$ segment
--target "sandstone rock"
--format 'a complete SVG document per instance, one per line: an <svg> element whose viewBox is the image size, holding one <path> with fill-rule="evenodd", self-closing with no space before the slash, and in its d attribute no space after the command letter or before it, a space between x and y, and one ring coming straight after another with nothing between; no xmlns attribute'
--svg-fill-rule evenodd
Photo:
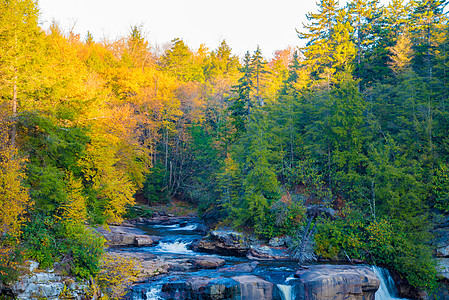
<svg viewBox="0 0 449 300"><path fill-rule="evenodd" d="M240 287L240 299L261 299L268 300L273 299L273 288L274 284L263 279L257 276L251 275L245 275L241 276L232 277L232 279L239 283Z"/></svg>
<svg viewBox="0 0 449 300"><path fill-rule="evenodd" d="M249 259L260 260L289 260L290 256L288 252L287 253L287 248L277 247L272 247L260 245L254 245L250 246L250 249L247 254L247 258Z"/></svg>
<svg viewBox="0 0 449 300"><path fill-rule="evenodd" d="M236 265L230 267L224 268L219 269L220 272L224 272L241 273L249 273L253 272L256 267L259 263L260 262L255 261L254 262L248 263L243 263Z"/></svg>
<svg viewBox="0 0 449 300"><path fill-rule="evenodd" d="M220 267L224 265L225 264L225 260L220 258L215 257L203 256L199 256L201 257L196 257L194 260L194 265L198 267L199 268L212 269Z"/></svg>
<svg viewBox="0 0 449 300"><path fill-rule="evenodd" d="M162 238L156 237L151 237L144 234L145 232L137 228L132 227L116 226L109 226L109 231L101 227L95 229L107 240L106 244L111 247L142 246L149 246L159 241Z"/></svg>
<svg viewBox="0 0 449 300"><path fill-rule="evenodd" d="M157 236L148 236L153 242L153 244L158 244L159 242L162 238L163 237Z"/></svg>
<svg viewBox="0 0 449 300"><path fill-rule="evenodd" d="M374 296L380 284L380 280L376 276L370 268L363 266L326 265L313 265L306 269L300 270L296 272L295 277L299 279L305 288L297 291L296 297L301 298L322 300L331 299L338 300L342 299L365 300L374 300Z"/></svg>
<svg viewBox="0 0 449 300"><path fill-rule="evenodd" d="M141 247L144 246L149 246L153 244L153 241L150 236L144 235L136 235L134 238L134 245L137 246Z"/></svg>
<svg viewBox="0 0 449 300"><path fill-rule="evenodd" d="M249 248L249 243L245 236L241 233L229 230L216 230L211 232L208 236L202 239L198 244L198 249L202 251L218 253L223 255L244 256L248 252Z"/></svg>
<svg viewBox="0 0 449 300"><path fill-rule="evenodd" d="M273 290L274 284L267 281L259 277L251 275L247 275L230 278L221 277L213 278L194 276L187 278L169 278L168 282L163 285L161 291L162 298L167 299L242 299L249 300L253 299L262 300L269 300L273 299Z"/></svg>
<svg viewBox="0 0 449 300"><path fill-rule="evenodd" d="M78 282L72 281L71 285L66 285L63 277L55 273L43 272L38 273L33 273L22 276L18 281L13 284L10 288L11 293L14 294L16 299L58 299L65 287L66 295L70 295L72 299L84 299L88 286L87 282Z"/></svg>

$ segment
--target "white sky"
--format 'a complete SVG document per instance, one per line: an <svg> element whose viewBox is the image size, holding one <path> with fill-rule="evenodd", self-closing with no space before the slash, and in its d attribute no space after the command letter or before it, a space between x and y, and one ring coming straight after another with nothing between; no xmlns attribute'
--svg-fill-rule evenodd
<svg viewBox="0 0 449 300"><path fill-rule="evenodd" d="M73 32L85 38L87 31L91 32L95 40L100 41L106 38L112 40L122 36L126 36L130 31L131 26L143 24L143 29L149 42L153 46L157 45L161 46L175 38L182 38L194 51L202 43L212 50L218 47L222 39L225 39L235 54L242 56L247 51L254 52L257 46L260 45L263 55L270 58L275 50L285 49L289 46L298 46L302 43L297 36L295 29L302 29L302 23L307 21L304 15L309 12L316 12L316 5L314 0L126 0L39 0L41 26L46 30L53 20L57 21L64 31L69 31L73 26Z"/></svg>

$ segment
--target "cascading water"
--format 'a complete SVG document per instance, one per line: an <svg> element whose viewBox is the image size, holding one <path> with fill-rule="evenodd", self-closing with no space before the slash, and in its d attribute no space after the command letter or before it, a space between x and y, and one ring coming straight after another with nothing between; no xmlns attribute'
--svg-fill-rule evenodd
<svg viewBox="0 0 449 300"><path fill-rule="evenodd" d="M279 289L281 293L282 300L294 300L295 298L294 292L293 285L288 284L289 282L290 281L295 279L294 276L290 276L288 277L287 277L284 284L277 284L277 286Z"/></svg>
<svg viewBox="0 0 449 300"><path fill-rule="evenodd" d="M145 295L146 299L147 300L163 300L163 298L159 295L161 288L160 286L154 286L156 287L152 287L149 291L147 291ZM133 300L139 300L137 298Z"/></svg>
<svg viewBox="0 0 449 300"><path fill-rule="evenodd" d="M405 298L399 298L395 296L397 296L397 292L393 278L389 274L388 270L375 266L371 266L373 271L380 281L380 284L379 288L375 294L375 300L390 300L401 299L405 300Z"/></svg>
<svg viewBox="0 0 449 300"><path fill-rule="evenodd" d="M188 249L187 246L192 242L190 241L176 240L178 241L166 242L161 242L155 247L154 248L153 252L157 253L163 253L182 254L191 255L195 255L197 254L193 251Z"/></svg>
<svg viewBox="0 0 449 300"><path fill-rule="evenodd" d="M277 286L281 292L281 294L282 300L294 300L293 295L292 290L293 292L293 286L289 285L278 284Z"/></svg>

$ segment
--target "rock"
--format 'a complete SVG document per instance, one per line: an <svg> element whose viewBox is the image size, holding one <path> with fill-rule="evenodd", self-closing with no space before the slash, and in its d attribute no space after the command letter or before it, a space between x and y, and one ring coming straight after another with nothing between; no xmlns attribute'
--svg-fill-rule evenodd
<svg viewBox="0 0 449 300"><path fill-rule="evenodd" d="M194 231L202 235L205 235L206 234L208 230L206 226L204 225L206 224L202 224L202 223L200 224L196 227Z"/></svg>
<svg viewBox="0 0 449 300"><path fill-rule="evenodd" d="M180 227L184 227L188 225L189 224L196 223L200 223L197 216L196 215L186 216L175 216L171 214L166 214L160 213L158 214L154 214L152 218L146 220L145 222L146 224L155 225L171 225L180 224Z"/></svg>
<svg viewBox="0 0 449 300"><path fill-rule="evenodd" d="M245 275L241 276L232 277L232 279L239 283L240 287L240 299L264 299L268 300L273 298L273 288L274 284L263 279L257 276L251 275Z"/></svg>
<svg viewBox="0 0 449 300"><path fill-rule="evenodd" d="M224 272L241 273L249 273L253 272L256 267L259 263L260 262L255 261L254 262L248 263L243 263L236 265L230 267L224 268L219 269L220 272Z"/></svg>
<svg viewBox="0 0 449 300"><path fill-rule="evenodd" d="M158 237L152 237L145 234L145 232L137 228L132 227L120 226L109 226L109 231L101 227L95 229L107 240L106 244L111 247L140 246L149 246L157 242L162 238Z"/></svg>
<svg viewBox="0 0 449 300"><path fill-rule="evenodd" d="M29 271L32 272L30 273L35 272L33 271L39 267L39 263L35 261L28 260L26 263L27 263L29 267Z"/></svg>
<svg viewBox="0 0 449 300"><path fill-rule="evenodd" d="M295 277L299 279L304 288L296 291L296 297L300 299L332 299L337 300L344 299L348 300L350 299L359 300L363 299L370 300L374 300L375 294L380 284L380 281L371 269L365 266L326 265L312 265L307 269L299 270L295 273Z"/></svg>
<svg viewBox="0 0 449 300"><path fill-rule="evenodd" d="M159 242L162 238L163 237L157 236L148 236L153 242L153 244L158 244Z"/></svg>
<svg viewBox="0 0 449 300"><path fill-rule="evenodd" d="M210 299L242 299L244 298L239 298L240 294L239 287L237 282L230 278L219 277L209 281L207 286L204 287L204 294L210 296Z"/></svg>
<svg viewBox="0 0 449 300"><path fill-rule="evenodd" d="M393 279L394 282L397 289L398 295L400 298L411 299L429 299L427 293L424 291L417 288L413 286L399 273L393 270L389 270L390 275Z"/></svg>
<svg viewBox="0 0 449 300"><path fill-rule="evenodd" d="M159 258L155 255L147 252L139 252L127 250L109 249L108 252L109 254L127 259L132 259L137 262L136 267L137 273L138 271L137 278L142 279L152 277L161 274L166 274L171 265L165 260Z"/></svg>
<svg viewBox="0 0 449 300"><path fill-rule="evenodd" d="M149 246L153 244L153 241L150 236L144 235L136 235L134 238L134 245L140 247L145 246Z"/></svg>
<svg viewBox="0 0 449 300"><path fill-rule="evenodd" d="M268 245L272 247L288 247L292 245L293 244L293 240L292 237L288 236L284 236L286 237L277 237L270 239Z"/></svg>
<svg viewBox="0 0 449 300"><path fill-rule="evenodd" d="M173 261L170 261L166 262L169 266L168 271L172 271L185 272L194 269L194 267L193 263L186 261L179 261L181 262Z"/></svg>
<svg viewBox="0 0 449 300"><path fill-rule="evenodd" d="M434 230L433 232L435 237L433 240L433 244L435 245L436 251L436 256L443 257L448 257L449 255L449 228L445 227L446 228L439 228Z"/></svg>
<svg viewBox="0 0 449 300"><path fill-rule="evenodd" d="M211 269L220 267L224 265L225 264L225 260L220 258L215 257L203 256L199 256L201 257L196 257L194 260L194 265L198 267L198 268Z"/></svg>
<svg viewBox="0 0 449 300"><path fill-rule="evenodd" d="M31 273L20 277L18 281L11 285L9 290L11 294L15 295L14 299L58 299L65 289L65 296L70 296L70 299L75 299L80 300L86 297L85 293L88 289L88 282L75 282L74 280L65 278L53 272L52 273L46 272L41 272L37 273ZM66 281L70 281L72 284L66 284Z"/></svg>
<svg viewBox="0 0 449 300"><path fill-rule="evenodd" d="M270 239L268 245L269 243L269 246L273 247L277 247L284 246L285 244L285 242L283 237L275 237Z"/></svg>
<svg viewBox="0 0 449 300"><path fill-rule="evenodd" d="M161 289L162 297L164 299L195 299L193 295L198 294L202 294L204 287L209 283L210 279L205 277L194 276L187 279L177 278L179 277L170 278L168 282L163 285ZM198 299L198 297L195 298Z"/></svg>
<svg viewBox="0 0 449 300"><path fill-rule="evenodd" d="M437 258L437 263L439 267L439 275L444 278L444 279L449 280L449 258Z"/></svg>
<svg viewBox="0 0 449 300"><path fill-rule="evenodd" d="M254 275L246 275L229 278L221 277L211 278L196 276L186 278L178 277L167 278L167 282L162 286L160 296L164 299L246 299L269 300L273 299L273 291L274 284ZM143 286L132 289L128 294L126 299L133 299L133 295L138 295L143 293L138 289L146 288Z"/></svg>
<svg viewBox="0 0 449 300"><path fill-rule="evenodd" d="M246 255L248 259L257 260L289 260L290 256L288 252L287 253L287 248L277 247L272 247L260 245L251 245L250 248L249 253Z"/></svg>
<svg viewBox="0 0 449 300"><path fill-rule="evenodd" d="M214 230L216 231L211 231L211 233L200 241L197 246L198 250L203 251L216 253L224 255L239 256L243 256L250 250L249 243L245 236L241 233L230 230Z"/></svg>

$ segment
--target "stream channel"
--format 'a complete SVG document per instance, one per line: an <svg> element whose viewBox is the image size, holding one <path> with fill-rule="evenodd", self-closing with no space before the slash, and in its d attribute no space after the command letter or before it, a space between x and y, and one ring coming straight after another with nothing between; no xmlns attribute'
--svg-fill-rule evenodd
<svg viewBox="0 0 449 300"><path fill-rule="evenodd" d="M151 236L163 237L156 246L125 249L128 251L132 251L149 253L168 260L189 261L201 256L206 256L224 259L226 264L217 269L181 270L173 270L168 274L156 276L147 282L135 285L127 294L126 299L139 300L186 299L204 299L182 291L186 281L194 277L211 278L217 282L226 285L227 280L234 276L255 275L274 284L273 299L287 300L302 299L295 296L295 287L300 281L293 276L298 266L296 261L252 261L244 257L223 256L193 251L191 244L203 237L196 229L202 224L193 221L186 224L158 225L139 225L138 227ZM375 296L375 300L400 299L395 297L395 288L394 283L387 270L376 267L372 267L381 284ZM226 295L225 299L241 299L231 294ZM164 285L170 281L171 290L167 290ZM179 283L179 288L176 288L176 283Z"/></svg>

